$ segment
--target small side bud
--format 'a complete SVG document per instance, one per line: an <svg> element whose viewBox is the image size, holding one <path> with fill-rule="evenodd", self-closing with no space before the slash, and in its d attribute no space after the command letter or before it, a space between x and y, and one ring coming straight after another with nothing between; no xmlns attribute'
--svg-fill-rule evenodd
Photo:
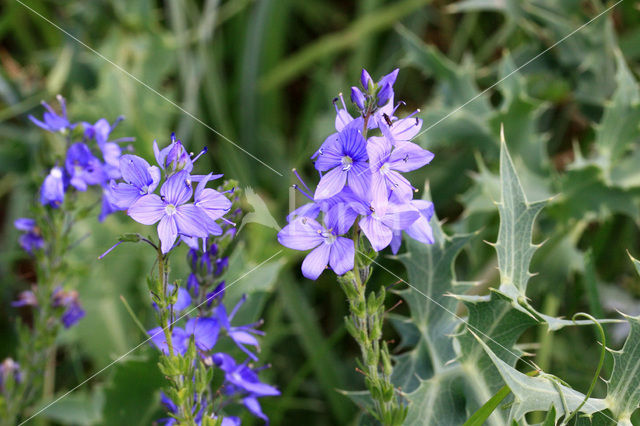
<svg viewBox="0 0 640 426"><path fill-rule="evenodd" d="M364 110L365 108L366 99L362 92L356 87L354 85L351 89L351 99L353 103L357 105L357 106L360 110Z"/></svg>

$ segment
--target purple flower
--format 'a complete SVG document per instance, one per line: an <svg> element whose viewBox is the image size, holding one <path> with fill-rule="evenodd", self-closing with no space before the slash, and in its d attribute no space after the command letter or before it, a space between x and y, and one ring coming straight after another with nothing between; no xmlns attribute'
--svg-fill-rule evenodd
<svg viewBox="0 0 640 426"><path fill-rule="evenodd" d="M4 391L5 384L7 380L11 377L14 382L21 382L22 378L21 370L19 364L11 358L6 358L0 365L0 392Z"/></svg>
<svg viewBox="0 0 640 426"><path fill-rule="evenodd" d="M372 208L369 215L361 218L359 225L362 230L369 241L374 250L380 251L386 247L391 243L393 236L393 231L406 229L420 217L420 214L408 204L401 205L390 203L386 206L375 210Z"/></svg>
<svg viewBox="0 0 640 426"><path fill-rule="evenodd" d="M85 191L88 185L94 185L103 183L106 177L102 168L101 162L94 156L86 144L78 142L71 145L68 150L65 162L66 170L70 177L70 184L80 191Z"/></svg>
<svg viewBox="0 0 640 426"><path fill-rule="evenodd" d="M174 327L171 334L172 335L171 339L174 353L183 354L186 352L188 340L188 336L184 329L178 327ZM168 345L166 340L165 333L162 327L156 327L146 332L149 334L151 342L165 355L169 355Z"/></svg>
<svg viewBox="0 0 640 426"><path fill-rule="evenodd" d="M36 119L33 115L29 115L28 118L39 127L47 131L56 132L68 129L73 129L76 125L69 122L67 115L65 99L61 95L57 95L57 99L61 107L62 114L60 115L49 105L43 101L41 103L46 109L43 116L43 121Z"/></svg>
<svg viewBox="0 0 640 426"><path fill-rule="evenodd" d="M19 242L21 246L27 253L32 254L36 251L44 247L44 240L41 235L36 223L34 219L26 218L20 218L15 220L14 225L17 230L25 232L19 237Z"/></svg>
<svg viewBox="0 0 640 426"><path fill-rule="evenodd" d="M193 162L188 152L184 147L179 139L178 140L173 132L171 138L171 142L168 146L161 150L159 148L156 141L154 141L153 148L155 157L158 164L162 170L166 170L168 174L184 170L190 173L193 169Z"/></svg>
<svg viewBox="0 0 640 426"><path fill-rule="evenodd" d="M259 343L255 337L251 334L264 335L264 332L258 330L253 327L261 323L252 324L241 326L231 326L230 322L233 318L239 309L246 300L246 295L243 296L233 309L229 316L227 316L225 305L220 304L217 309L216 314L221 327L225 329L231 338L242 351L255 361L259 360L254 354L247 349L244 345L250 345L259 349Z"/></svg>
<svg viewBox="0 0 640 426"><path fill-rule="evenodd" d="M336 274L342 275L353 269L355 252L353 240L340 236L347 232L353 223L355 216L348 214L350 210L346 212L337 205L325 214L325 226L320 225L316 220L306 217L299 217L283 228L278 234L278 240L282 246L297 250L308 250L313 249L306 257L302 265L302 272L305 277L314 280L318 278L328 263Z"/></svg>
<svg viewBox="0 0 640 426"><path fill-rule="evenodd" d="M367 145L367 150L370 161L369 165L372 175L371 187L372 203L373 207L379 209L384 207L388 200L389 190L394 191L397 197L405 202L412 199L414 189L407 179L399 173L415 170L429 163L435 157L432 153L411 142L399 142L393 147L390 141L384 137L371 137Z"/></svg>
<svg viewBox="0 0 640 426"><path fill-rule="evenodd" d="M412 200L410 203L412 207L418 211L420 215L410 226L403 230L412 238L417 241L427 244L434 244L433 232L429 223L434 213L434 206L432 202L424 200ZM393 230L393 238L391 242L392 253L397 254L401 244L402 236L402 230Z"/></svg>
<svg viewBox="0 0 640 426"><path fill-rule="evenodd" d="M53 292L51 297L52 301L52 305L54 308L59 307L66 308L61 317L61 320L65 328L69 328L85 316L85 312L79 302L77 291L73 290L69 291L65 290L60 287L56 287Z"/></svg>
<svg viewBox="0 0 640 426"><path fill-rule="evenodd" d="M189 336L193 335L196 348L205 352L211 350L215 345L217 341L220 329L220 326L216 318L197 317L199 318L190 318L185 327L185 331L188 337Z"/></svg>
<svg viewBox="0 0 640 426"><path fill-rule="evenodd" d="M255 397L272 396L280 395L280 392L275 387L261 382L256 372L245 364L237 364L233 358L227 354L223 353L217 353L213 355L213 362L221 369L225 372L225 378L227 385L232 385L228 388L229 393L234 393L245 392Z"/></svg>
<svg viewBox="0 0 640 426"><path fill-rule="evenodd" d="M144 195L129 207L128 214L137 222L147 225L152 225L159 221L158 228L158 234L161 241L161 247L163 254L170 251L179 233L189 237L205 238L208 234L207 220L201 213L200 209L192 204L186 204L191 198L193 191L187 170L181 171L169 177L160 190L161 197L155 194Z"/></svg>
<svg viewBox="0 0 640 426"><path fill-rule="evenodd" d="M100 222L104 221L107 216L121 209L116 203L117 200L115 198L112 190L108 185L104 185L102 189L103 193L101 211L98 218Z"/></svg>
<svg viewBox="0 0 640 426"><path fill-rule="evenodd" d="M111 188L116 205L122 209L127 209L140 198L146 195L153 193L157 187L161 177L160 169L156 166L150 166L148 162L140 157L133 155L123 155L119 160L119 168L124 182L117 183L111 182Z"/></svg>
<svg viewBox="0 0 640 426"><path fill-rule="evenodd" d="M172 331L172 344L175 353L183 354L186 352L189 342L190 337L193 336L195 345L198 350L205 352L210 351L216 344L220 329L217 319L213 318L198 317L190 319L186 324L184 329L179 327L174 327ZM148 330L152 343L166 355L169 353L164 330L161 326Z"/></svg>
<svg viewBox="0 0 640 426"><path fill-rule="evenodd" d="M210 219L206 221L209 233L213 235L220 235L223 233L222 229L215 221L219 219L231 209L232 202L220 192L210 188L206 188L206 185L213 175L209 174L203 179L199 183L194 193L194 205L202 212L204 217Z"/></svg>
<svg viewBox="0 0 640 426"><path fill-rule="evenodd" d="M349 126L339 133L337 138L326 143L320 151L315 164L316 169L322 172L329 170L322 177L316 189L314 199L326 199L338 194L346 184L359 196L366 194L368 189L370 177L367 161L367 143L358 129Z"/></svg>
<svg viewBox="0 0 640 426"><path fill-rule="evenodd" d="M21 292L18 296L18 300L11 302L12 307L34 306L38 305L37 299L33 291L29 290Z"/></svg>
<svg viewBox="0 0 640 426"><path fill-rule="evenodd" d="M42 205L48 205L54 208L56 208L60 206L64 200L65 190L68 184L68 180L63 169L61 167L55 166L50 171L46 178L44 180L40 192L40 201Z"/></svg>

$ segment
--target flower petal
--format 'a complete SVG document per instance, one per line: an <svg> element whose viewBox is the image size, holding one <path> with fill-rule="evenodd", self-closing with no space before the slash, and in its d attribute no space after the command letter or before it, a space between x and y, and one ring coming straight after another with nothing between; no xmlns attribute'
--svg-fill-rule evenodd
<svg viewBox="0 0 640 426"><path fill-rule="evenodd" d="M362 230L374 249L375 251L380 251L390 244L393 235L391 229L386 226L379 220L371 216L360 219L359 225Z"/></svg>
<svg viewBox="0 0 640 426"><path fill-rule="evenodd" d="M191 197L193 193L193 189L189 179L189 174L187 171L183 170L169 177L163 185L160 191L161 195L165 197L166 202L177 206L178 205L186 203Z"/></svg>
<svg viewBox="0 0 640 426"><path fill-rule="evenodd" d="M157 229L158 233L161 243L161 249L164 254L170 251L177 237L178 233L176 223L173 216L163 216L158 225Z"/></svg>
<svg viewBox="0 0 640 426"><path fill-rule="evenodd" d="M333 271L338 275L342 275L354 268L355 249L353 240L342 237L338 237L331 246L330 257L329 263Z"/></svg>
<svg viewBox="0 0 640 426"><path fill-rule="evenodd" d="M396 141L396 146L389 159L392 169L402 172L406 172L418 169L427 164L434 158L434 154L429 151L422 148L414 143L410 142Z"/></svg>
<svg viewBox="0 0 640 426"><path fill-rule="evenodd" d="M324 241L323 237L320 234L324 228L315 220L308 217L299 217L283 228L278 234L278 240L280 244L286 247L297 250L308 250L316 247Z"/></svg>
<svg viewBox="0 0 640 426"><path fill-rule="evenodd" d="M188 236L193 236L203 238L208 237L208 228L206 222L208 221L203 216L199 208L192 204L185 204L177 207L176 212L173 216L179 233Z"/></svg>
<svg viewBox="0 0 640 426"><path fill-rule="evenodd" d="M323 243L322 244L309 253L304 260L302 264L302 272L305 277L312 280L316 280L325 269L329 261L330 251L331 245Z"/></svg>
<svg viewBox="0 0 640 426"><path fill-rule="evenodd" d="M317 187L314 195L314 199L319 200L329 198L337 194L344 188L346 181L348 172L343 170L342 167L337 167L323 175Z"/></svg>
<svg viewBox="0 0 640 426"><path fill-rule="evenodd" d="M126 154L120 157L120 170L125 181L141 189L149 186L153 181L149 171L150 166L148 162L142 158L135 155Z"/></svg>
<svg viewBox="0 0 640 426"><path fill-rule="evenodd" d="M123 209L127 209L135 203L141 197L140 190L136 187L130 184L122 182L115 184L112 180L111 192L114 203L118 208Z"/></svg>
<svg viewBox="0 0 640 426"><path fill-rule="evenodd" d="M151 225L155 223L163 217L165 213L165 204L160 197L154 194L150 194L141 197L129 207L128 214L131 217L136 221L145 225Z"/></svg>

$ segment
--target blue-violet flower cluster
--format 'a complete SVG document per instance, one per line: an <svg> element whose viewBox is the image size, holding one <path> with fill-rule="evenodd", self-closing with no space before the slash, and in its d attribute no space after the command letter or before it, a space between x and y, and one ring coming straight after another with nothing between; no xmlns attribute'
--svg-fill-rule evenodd
<svg viewBox="0 0 640 426"><path fill-rule="evenodd" d="M403 231L412 238L423 243L434 243L429 221L433 214L433 203L412 198L416 190L402 174L421 168L432 160L435 155L410 141L421 130L422 120L416 117L417 111L404 118L394 116L401 103L395 104L393 87L398 73L397 69L383 77L376 83L365 69L361 75L362 88L351 87L351 99L360 113L355 119L348 111L342 95L334 100L336 111L335 127L336 132L327 137L312 158L320 175L320 180L315 191L311 190L294 170L303 187L293 185L311 201L292 212L287 219L289 223L278 233L278 240L284 246L298 250L312 250L303 261L302 270L304 276L315 281L328 264L337 275L342 275L354 268L355 245L352 238L345 236L355 224L364 233L374 251L381 251L389 245L395 254L401 245Z"/></svg>

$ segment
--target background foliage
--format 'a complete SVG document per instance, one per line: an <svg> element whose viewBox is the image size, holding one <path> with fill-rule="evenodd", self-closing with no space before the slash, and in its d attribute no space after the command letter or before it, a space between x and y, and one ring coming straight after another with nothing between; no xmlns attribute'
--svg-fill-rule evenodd
<svg viewBox="0 0 640 426"><path fill-rule="evenodd" d="M506 0L492 1L364 0L352 3L314 0L152 1L71 2L30 1L26 4L66 31L67 35L14 0L6 0L0 16L0 248L0 358L9 354L16 343L11 320L18 314L8 304L32 279L33 268L18 248L12 221L28 212L42 172L37 166L43 135L25 117L59 92L69 100L71 117L89 121L126 115L117 134L137 137L136 150L148 158L152 140L166 141L174 129L193 151L207 144L211 166L255 189L275 219L284 218L289 202L290 168L299 166L307 176L314 176L307 160L332 129L332 98L356 82L362 66L379 75L401 66L396 91L409 110L420 108L426 132L416 141L437 154L433 164L411 177L415 183L427 180L442 226L439 245L427 248L409 244L407 253L382 259L383 267L418 287L429 284L424 275L411 273L415 262L435 276L432 298L483 329L491 325L481 303L465 302L466 308L444 293L480 295L505 283L496 266L502 265L494 249L483 241L498 242L499 214L494 202L501 201L499 128L504 123L506 140L527 201L550 199L533 226L533 243L545 242L533 255L525 293L533 310L555 318L586 310L597 317L615 316L615 308L633 316L639 314L640 281L626 252L640 258L638 231L640 185L639 152L640 95L637 78L640 55L640 11L634 1L626 0L519 71L515 70L613 4L597 1ZM315 284L300 277L297 254L287 251L280 259L238 283L235 292L251 294L242 315L266 319L263 357L272 363L268 379L281 387L284 397L265 400L264 407L273 424L347 424L358 412L347 396L335 390L360 390L362 378L354 371L357 350L342 327L346 303L329 273ZM146 325L153 320L143 277L151 267L151 258L134 250L117 250L100 262L96 259L120 233L135 231L134 225L114 216L101 225L86 222L78 237L90 234L72 254L87 314L78 327L62 336L56 382L58 392L72 387L144 339L120 300L122 295ZM160 416L157 394L160 384L153 349L144 347L47 411L45 416L62 424L145 424ZM399 283L389 307L402 297L406 302L389 314L394 326L386 330L398 353L398 379L404 390L426 396L423 383L454 356L452 315ZM587 389L600 355L593 327L568 327L549 333L546 325L529 324L507 339L545 371L560 377L582 393ZM243 229L244 247L234 260L229 276L236 276L278 251L274 229L254 223ZM77 38L277 170L283 177L262 166L178 108L69 37ZM450 424L461 424L481 403L457 398L465 384L454 380L440 395L459 415ZM417 326L443 344L438 363L420 363L430 351L406 317L418 318ZM619 324L606 327L610 347L620 349L629 328ZM464 353L459 362L492 368L483 352ZM399 279L379 268L372 280L375 285L392 285ZM427 250L443 258L440 266L423 262ZM608 387L600 380L592 396L605 397ZM610 377L614 367L609 355L601 376ZM487 385L486 401L502 383ZM474 339L466 333L456 339Z"/></svg>

